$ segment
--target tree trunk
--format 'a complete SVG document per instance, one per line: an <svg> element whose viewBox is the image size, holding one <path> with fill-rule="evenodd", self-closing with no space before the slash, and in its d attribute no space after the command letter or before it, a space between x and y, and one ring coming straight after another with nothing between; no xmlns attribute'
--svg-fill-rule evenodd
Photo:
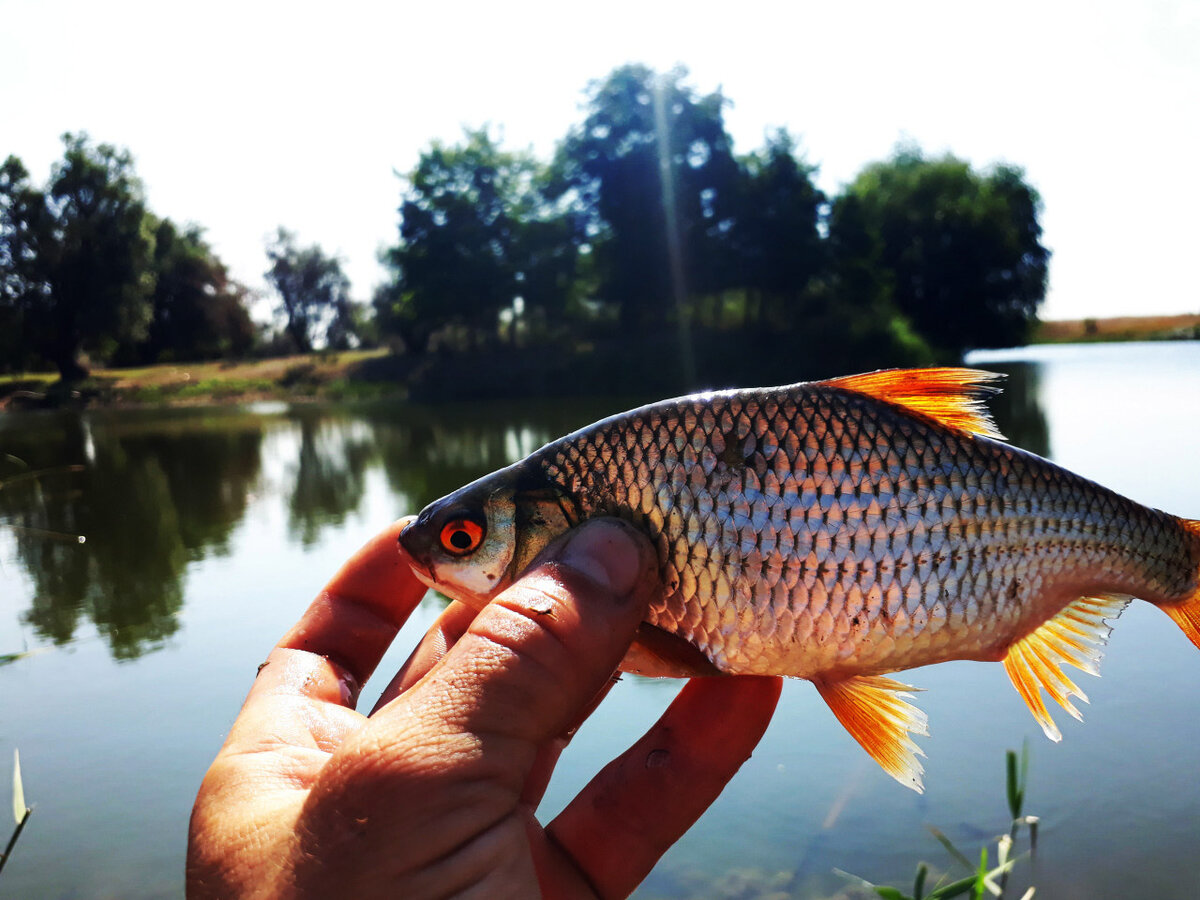
<svg viewBox="0 0 1200 900"><path fill-rule="evenodd" d="M61 381L65 383L77 382L82 380L88 376L89 372L78 360L78 346L66 340L58 342L53 354L53 360L59 372Z"/></svg>

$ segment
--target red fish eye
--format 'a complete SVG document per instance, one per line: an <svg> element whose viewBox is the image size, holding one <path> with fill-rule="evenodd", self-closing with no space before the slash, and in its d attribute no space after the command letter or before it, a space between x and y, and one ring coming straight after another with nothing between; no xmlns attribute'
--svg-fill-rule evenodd
<svg viewBox="0 0 1200 900"><path fill-rule="evenodd" d="M478 548L482 541L483 535L483 529L481 525L474 521L464 518L455 518L446 523L440 532L440 540L442 548L447 552L453 555L460 556L471 552Z"/></svg>

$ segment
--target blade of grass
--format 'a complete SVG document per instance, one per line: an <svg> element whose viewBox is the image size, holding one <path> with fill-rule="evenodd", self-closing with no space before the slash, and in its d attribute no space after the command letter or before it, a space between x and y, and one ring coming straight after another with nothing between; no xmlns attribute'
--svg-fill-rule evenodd
<svg viewBox="0 0 1200 900"><path fill-rule="evenodd" d="M976 872L976 886L972 893L972 898L982 898L985 886L985 882L988 872L988 851L985 845L981 850L979 866Z"/></svg>
<svg viewBox="0 0 1200 900"><path fill-rule="evenodd" d="M965 868L969 871L973 871L975 867L973 863L953 845L943 832L931 825L926 825L928 829L944 848Z"/></svg>
<svg viewBox="0 0 1200 900"><path fill-rule="evenodd" d="M1021 779L1018 769L1018 762L1016 753L1009 749L1006 753L1006 784L1008 804L1011 816L1014 820L1020 817L1023 800L1023 794L1020 783Z"/></svg>
<svg viewBox="0 0 1200 900"><path fill-rule="evenodd" d="M13 780L14 792L13 810L17 825L0 858L0 871L2 871L12 852L18 839L30 817L33 810L25 805L23 786L20 772L18 751L14 750L14 776Z"/></svg>
<svg viewBox="0 0 1200 900"><path fill-rule="evenodd" d="M13 810L15 823L19 826L27 813L28 809L25 803L23 784L20 770L19 751L14 747L13 793Z"/></svg>

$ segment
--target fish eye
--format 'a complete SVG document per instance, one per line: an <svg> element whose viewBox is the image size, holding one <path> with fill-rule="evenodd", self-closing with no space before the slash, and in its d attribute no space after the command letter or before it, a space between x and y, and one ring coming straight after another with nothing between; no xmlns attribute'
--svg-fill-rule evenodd
<svg viewBox="0 0 1200 900"><path fill-rule="evenodd" d="M443 550L454 556L463 556L476 550L482 542L484 534L484 529L481 523L473 519L460 516L451 519L442 527L440 534L440 543Z"/></svg>

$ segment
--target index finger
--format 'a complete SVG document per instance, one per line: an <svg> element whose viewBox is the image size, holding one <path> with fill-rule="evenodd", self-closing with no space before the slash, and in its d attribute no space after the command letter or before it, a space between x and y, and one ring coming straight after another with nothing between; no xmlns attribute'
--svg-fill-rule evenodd
<svg viewBox="0 0 1200 900"><path fill-rule="evenodd" d="M399 631L426 592L426 587L414 576L409 559L398 542L398 535L414 518L407 517L394 523L372 539L346 562L315 599L298 622L277 645L277 649L306 651L322 657L339 670L340 680L350 685L354 696L370 676Z"/></svg>

